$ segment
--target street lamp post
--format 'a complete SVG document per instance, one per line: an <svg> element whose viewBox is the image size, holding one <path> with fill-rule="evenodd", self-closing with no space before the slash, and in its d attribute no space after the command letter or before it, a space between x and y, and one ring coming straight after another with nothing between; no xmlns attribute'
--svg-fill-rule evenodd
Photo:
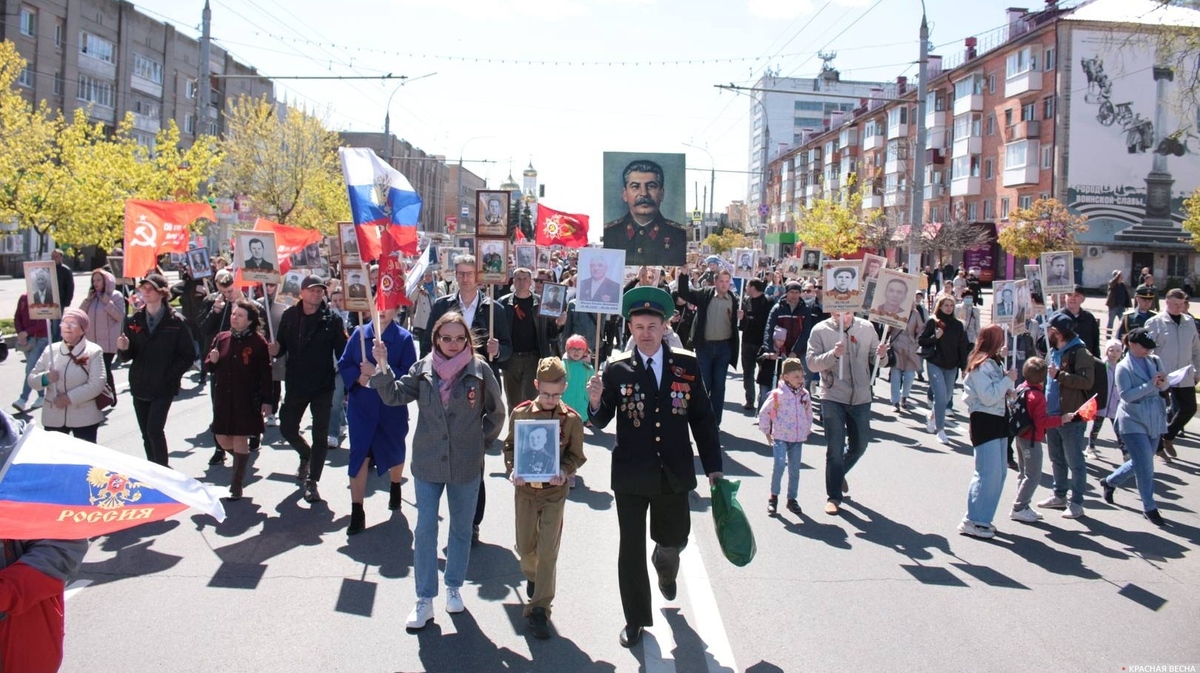
<svg viewBox="0 0 1200 673"><path fill-rule="evenodd" d="M710 152L705 148L686 143L681 143L686 146L703 151L710 158L710 184L709 193L708 214L715 219L715 162Z"/></svg>
<svg viewBox="0 0 1200 673"><path fill-rule="evenodd" d="M916 154L914 158L914 173L910 184L912 188L912 197L910 219L909 246L908 264L910 273L917 273L920 268L921 251L920 246L924 220L923 206L924 194L925 150L928 138L926 123L927 101L928 48L929 38L928 23L925 15L924 0L922 0L922 19L920 27L920 44L918 68Z"/></svg>

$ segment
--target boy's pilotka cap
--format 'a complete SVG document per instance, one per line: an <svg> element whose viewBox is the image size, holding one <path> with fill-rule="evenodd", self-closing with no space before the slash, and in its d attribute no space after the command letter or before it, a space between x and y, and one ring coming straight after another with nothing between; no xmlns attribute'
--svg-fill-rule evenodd
<svg viewBox="0 0 1200 673"><path fill-rule="evenodd" d="M536 380L545 383L552 383L560 381L566 377L566 369L561 359L552 355L551 357L542 358L538 363L536 374Z"/></svg>

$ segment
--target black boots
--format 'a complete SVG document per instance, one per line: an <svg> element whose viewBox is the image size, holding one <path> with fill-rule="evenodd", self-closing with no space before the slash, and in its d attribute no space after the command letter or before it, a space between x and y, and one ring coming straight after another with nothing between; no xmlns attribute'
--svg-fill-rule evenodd
<svg viewBox="0 0 1200 673"><path fill-rule="evenodd" d="M352 509L350 521L347 531L347 535L355 535L365 530L365 511L362 503L352 503Z"/></svg>
<svg viewBox="0 0 1200 673"><path fill-rule="evenodd" d="M241 500L243 493L243 486L249 458L248 454L234 453L233 475L230 488L230 494L229 499L232 501Z"/></svg>
<svg viewBox="0 0 1200 673"><path fill-rule="evenodd" d="M389 510L398 510L401 506L401 483L397 482L390 482L390 494L388 506Z"/></svg>
<svg viewBox="0 0 1200 673"><path fill-rule="evenodd" d="M652 554L651 561L657 572L660 591L666 600L674 600L677 592L676 578L679 568L681 547L671 547L656 545L655 550Z"/></svg>
<svg viewBox="0 0 1200 673"><path fill-rule="evenodd" d="M223 465L226 460L226 451L218 444L213 455L208 462L209 466Z"/></svg>

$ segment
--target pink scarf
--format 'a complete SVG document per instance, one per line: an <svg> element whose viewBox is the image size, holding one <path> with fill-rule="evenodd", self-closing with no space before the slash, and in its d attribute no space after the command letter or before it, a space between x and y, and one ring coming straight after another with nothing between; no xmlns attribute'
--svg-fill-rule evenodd
<svg viewBox="0 0 1200 673"><path fill-rule="evenodd" d="M474 351L468 346L452 358L446 358L436 347L432 352L432 361L434 370L439 379L439 393L443 406L448 405L450 400L452 388L465 366L474 356Z"/></svg>

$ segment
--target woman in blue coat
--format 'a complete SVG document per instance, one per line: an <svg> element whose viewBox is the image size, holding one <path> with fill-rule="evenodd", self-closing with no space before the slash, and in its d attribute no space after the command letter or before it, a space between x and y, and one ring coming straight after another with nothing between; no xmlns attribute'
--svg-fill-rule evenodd
<svg viewBox="0 0 1200 673"><path fill-rule="evenodd" d="M361 375L360 366L363 361L364 339L366 360L376 365L372 350L375 338L374 324L369 322L354 329L337 367L345 385L347 401L346 419L349 431L350 455L349 466L352 512L347 534L354 535L365 529L365 515L363 504L370 460L374 462L378 476L390 471L390 489L389 510L399 509L401 502L401 480L405 461L409 414L407 406L386 406L377 392L369 387L368 378ZM380 312L380 324L384 326L382 340L387 346L388 363L393 371L407 372L418 359L413 336L394 321L397 309L388 309Z"/></svg>

